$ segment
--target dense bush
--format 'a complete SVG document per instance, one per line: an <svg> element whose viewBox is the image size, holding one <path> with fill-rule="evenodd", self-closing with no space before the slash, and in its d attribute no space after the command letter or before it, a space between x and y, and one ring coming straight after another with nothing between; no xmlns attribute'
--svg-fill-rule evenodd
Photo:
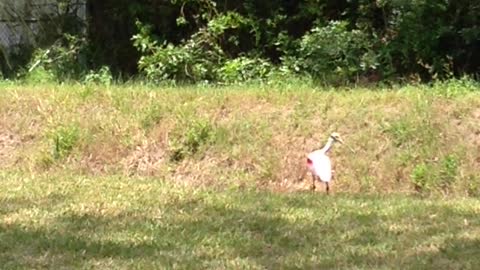
<svg viewBox="0 0 480 270"><path fill-rule="evenodd" d="M62 81L73 79L80 79L84 71L88 69L87 64L88 49L86 40L78 37L66 34L63 38L59 39L51 46L45 49L37 49L34 53L31 61L28 67L27 77L38 76L42 73L51 80Z"/></svg>
<svg viewBox="0 0 480 270"><path fill-rule="evenodd" d="M345 79L350 79L376 69L378 65L377 56L373 49L374 40L370 39L367 34L359 30L348 30L348 23L343 21L331 21L327 26L321 27L315 27L301 39L299 47L291 56L284 58L284 64L288 66L294 71L307 73L312 77L320 78L329 81L333 81Z"/></svg>
<svg viewBox="0 0 480 270"><path fill-rule="evenodd" d="M211 32L204 29L193 35L188 41L176 46L170 43L166 43L160 44L150 36L149 27L143 25L138 23L140 30L139 34L133 37L135 47L143 54L139 61L139 70L143 72L148 79L155 81L169 80L178 81L191 81L195 82L203 80L213 80L216 67L220 66L225 57L221 48L213 41L214 37Z"/></svg>
<svg viewBox="0 0 480 270"><path fill-rule="evenodd" d="M92 1L88 2L89 22L88 26L89 68L98 69L107 65L114 75L135 75L139 72L153 81L175 81L198 82L203 81L236 82L264 76L272 70L279 68L285 71L302 73L315 78L333 82L343 82L365 78L417 78L425 81L464 75L479 75L480 65L480 2L476 0L442 1L434 0L383 0L377 1L365 0L265 1L243 0L239 1L193 0L162 0L156 1L142 0L136 1L118 0Z"/></svg>
<svg viewBox="0 0 480 270"><path fill-rule="evenodd" d="M234 59L228 60L217 71L217 80L221 82L230 83L237 83L245 81L258 80L266 79L275 68L273 66L269 61L261 58L251 58L242 56Z"/></svg>
<svg viewBox="0 0 480 270"><path fill-rule="evenodd" d="M266 1L240 1L235 3L210 1L185 1L172 1L173 7L179 7L177 22L182 22L171 31L179 31L178 37L186 41L164 47L163 56L148 62L148 66L153 67L155 62L169 63L170 69L163 69L166 77L183 80L188 77L194 81L203 80L236 81L248 79L244 75L255 65L248 65L247 59L264 62L268 59L269 65L279 65L288 70L331 82L343 82L369 76L373 74L388 78L415 75L418 79L428 80L466 74L478 74L480 63L476 57L480 48L480 29L477 15L480 10L480 4L470 0L455 2L441 2L430 0L410 1L388 0L372 2L364 0L350 1L338 1L334 4L327 1L300 1L293 3ZM252 71L253 77L262 76ZM199 40L198 36L209 37ZM146 67L142 61L140 67Z"/></svg>

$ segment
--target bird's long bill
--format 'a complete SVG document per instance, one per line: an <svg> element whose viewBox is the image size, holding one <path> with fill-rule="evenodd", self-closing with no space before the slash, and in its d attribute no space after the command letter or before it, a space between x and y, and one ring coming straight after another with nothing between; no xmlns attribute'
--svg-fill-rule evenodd
<svg viewBox="0 0 480 270"><path fill-rule="evenodd" d="M347 147L351 152L355 154L356 153L348 144L344 144L346 143L342 140L344 139L338 138L337 141L346 146L347 146Z"/></svg>
<svg viewBox="0 0 480 270"><path fill-rule="evenodd" d="M345 144L344 143L345 147L346 145L347 147L351 152L355 154L356 153L354 149L352 149L349 145Z"/></svg>
<svg viewBox="0 0 480 270"><path fill-rule="evenodd" d="M356 153L352 148L341 139L339 138L337 141L346 146L347 146L347 147L352 153Z"/></svg>

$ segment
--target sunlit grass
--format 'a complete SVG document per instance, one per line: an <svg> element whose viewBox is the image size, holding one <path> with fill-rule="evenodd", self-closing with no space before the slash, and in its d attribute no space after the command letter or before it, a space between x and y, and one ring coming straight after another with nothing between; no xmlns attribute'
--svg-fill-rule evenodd
<svg viewBox="0 0 480 270"><path fill-rule="evenodd" d="M67 268L74 269L304 269L473 269L480 264L480 258L475 255L480 245L479 219L480 203L472 199L452 199L446 200L426 199L397 195L384 196L337 194L330 196L306 192L292 193L275 193L250 189L221 191L210 188L196 188L172 184L162 180L146 178L106 177L82 177L69 175L43 176L25 176L4 172L0 178L3 187L0 192L0 263L3 269Z"/></svg>

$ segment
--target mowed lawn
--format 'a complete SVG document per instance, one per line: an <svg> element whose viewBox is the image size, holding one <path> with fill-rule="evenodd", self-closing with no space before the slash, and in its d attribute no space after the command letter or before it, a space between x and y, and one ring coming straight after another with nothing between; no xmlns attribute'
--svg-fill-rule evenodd
<svg viewBox="0 0 480 270"><path fill-rule="evenodd" d="M477 269L480 264L480 201L472 199L432 197L421 198L410 195L369 195L336 193L330 197L320 193L303 192L277 193L250 188L221 189L174 184L154 178L126 177L119 176L93 177L69 175L30 175L25 173L3 172L0 176L0 261L1 269Z"/></svg>

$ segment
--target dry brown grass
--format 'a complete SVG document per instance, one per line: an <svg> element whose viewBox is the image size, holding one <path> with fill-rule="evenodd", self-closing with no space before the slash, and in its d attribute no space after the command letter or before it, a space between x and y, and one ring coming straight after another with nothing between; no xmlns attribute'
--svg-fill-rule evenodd
<svg viewBox="0 0 480 270"><path fill-rule="evenodd" d="M445 156L454 155L458 163L454 183L449 189L449 193L462 194L479 194L480 142L480 98L479 92L449 97L410 87L389 91L374 91L368 90L315 92L310 89L282 92L274 89L258 90L247 87L241 90L215 89L145 89L125 86L108 88L89 86L9 86L0 92L0 168L4 170L22 169L36 172L65 170L94 175L116 174L150 176L193 185L227 186L232 185L254 185L280 191L304 189L305 183L294 182L303 168L303 158L308 151L321 147L330 132L339 131L356 151L354 155L342 147L336 147L332 155L335 165L335 189L350 192L384 193L397 192L414 192L411 173L420 164L429 164L442 174L441 162ZM71 128L77 127L79 131L65 157L57 158L51 157L59 127ZM185 144L189 135L199 144L193 149L181 148L187 153L179 160L175 161L171 158L177 144ZM206 123L207 135L204 139L196 128L198 123Z"/></svg>

